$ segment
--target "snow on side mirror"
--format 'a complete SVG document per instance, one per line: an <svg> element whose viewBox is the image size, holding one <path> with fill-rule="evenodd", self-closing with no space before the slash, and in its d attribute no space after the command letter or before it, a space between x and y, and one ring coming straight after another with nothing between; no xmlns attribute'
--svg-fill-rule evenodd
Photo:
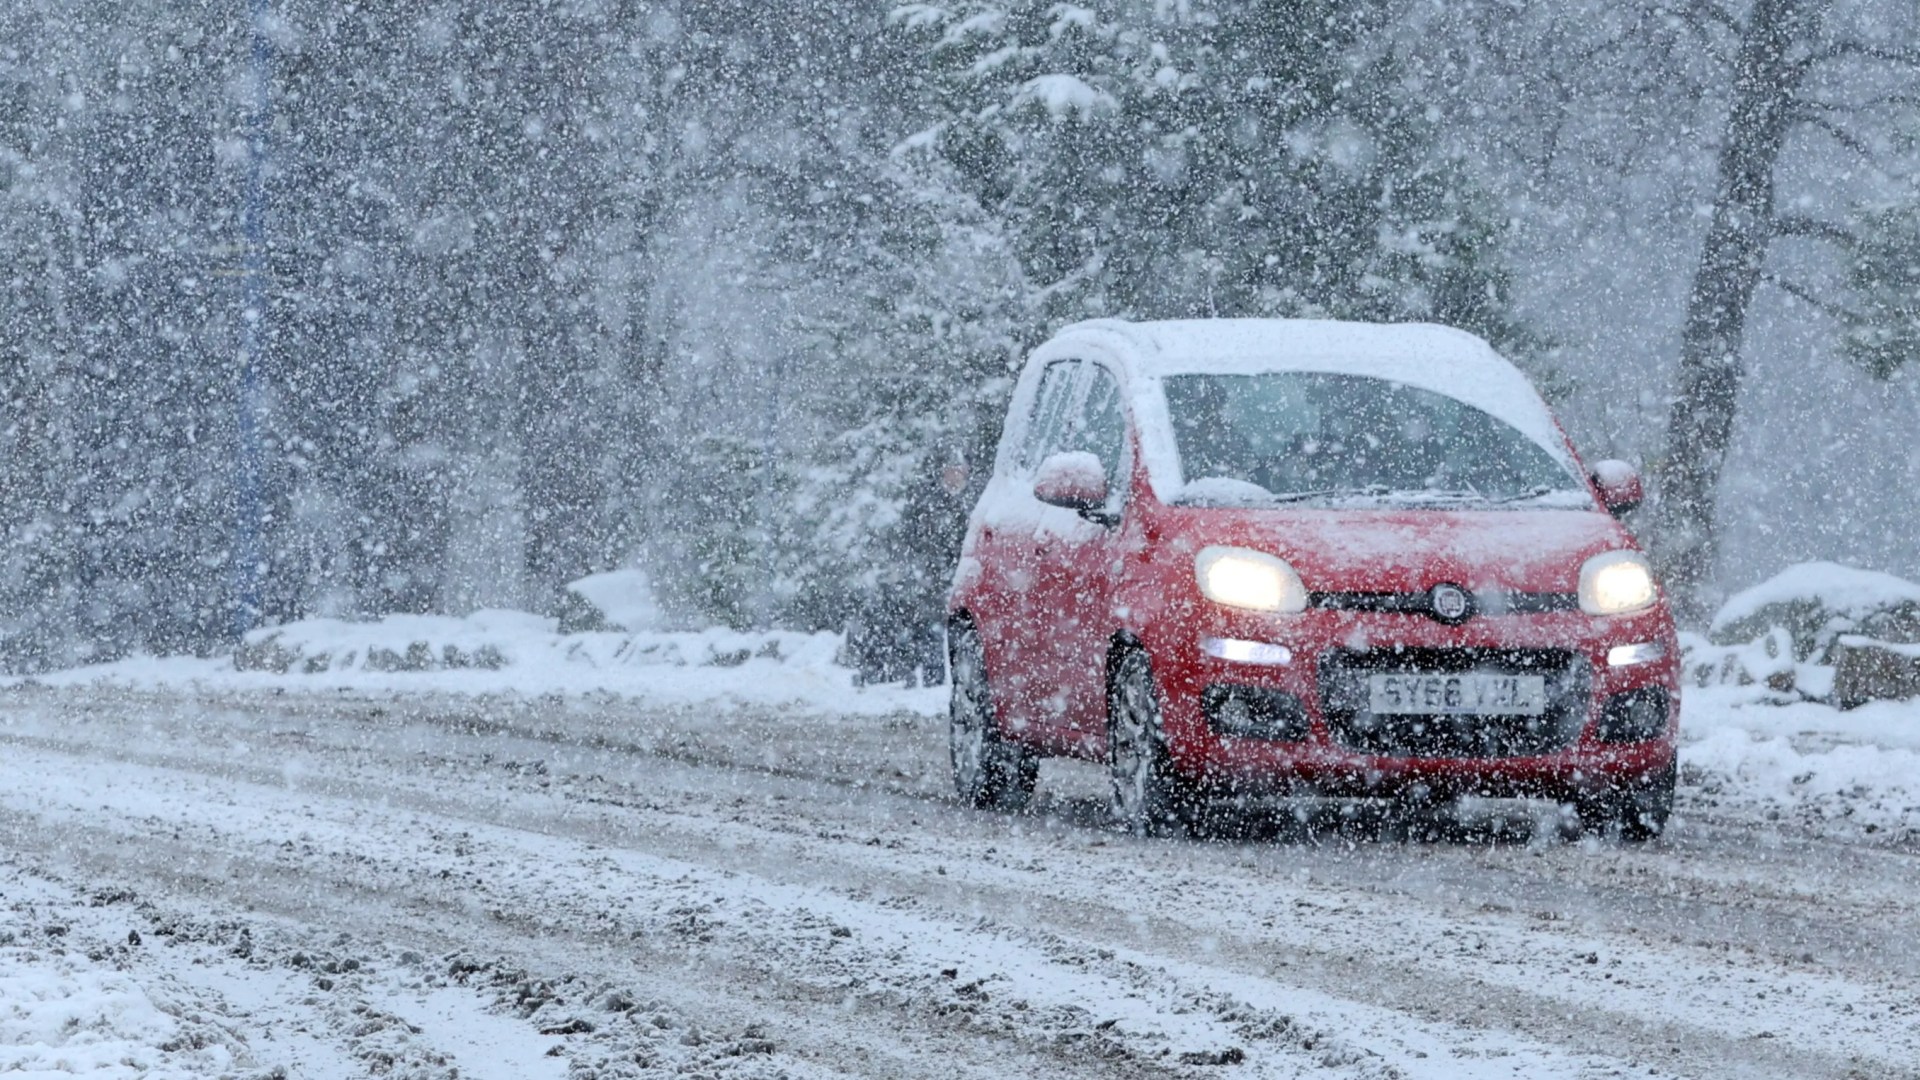
<svg viewBox="0 0 1920 1080"><path fill-rule="evenodd" d="M1035 498L1044 503L1072 510L1090 518L1106 505L1109 493L1104 469L1095 455L1085 451L1069 451L1051 455L1042 461L1036 473L1034 487Z"/></svg>
<svg viewBox="0 0 1920 1080"><path fill-rule="evenodd" d="M1617 518L1635 510L1643 500L1642 482L1638 471L1625 461L1609 459L1598 462L1593 467L1592 478L1606 509Z"/></svg>

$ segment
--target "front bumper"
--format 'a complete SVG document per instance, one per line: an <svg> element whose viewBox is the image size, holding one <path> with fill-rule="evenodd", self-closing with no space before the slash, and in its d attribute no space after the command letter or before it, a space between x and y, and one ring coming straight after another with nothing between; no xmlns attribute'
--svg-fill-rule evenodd
<svg viewBox="0 0 1920 1080"><path fill-rule="evenodd" d="M1403 794L1562 798L1640 783L1672 767L1679 708L1677 646L1667 614L1658 609L1626 618L1596 618L1573 611L1502 615L1450 627L1414 614L1311 611L1291 618L1216 611L1205 624L1149 644L1160 683L1163 725L1175 768L1206 787L1235 793L1354 797ZM1370 672L1484 671L1541 673L1546 679L1550 705L1541 718L1392 718L1400 729L1381 724L1355 695ZM1205 637L1284 645L1289 663L1253 663L1210 654L1199 646ZM1608 662L1616 645L1660 645L1660 657L1624 664ZM1222 723L1223 701L1234 710L1235 723ZM1237 724L1249 713L1266 726Z"/></svg>

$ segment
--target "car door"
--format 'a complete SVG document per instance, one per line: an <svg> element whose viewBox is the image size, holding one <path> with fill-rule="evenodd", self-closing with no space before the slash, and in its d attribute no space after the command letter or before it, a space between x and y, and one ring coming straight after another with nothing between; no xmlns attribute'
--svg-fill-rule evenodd
<svg viewBox="0 0 1920 1080"><path fill-rule="evenodd" d="M1080 362L1064 359L1044 368L1029 414L1009 420L1009 437L1014 440L1006 475L993 478L972 551L982 574L974 609L1001 720L1010 731L1042 733L1054 727L1050 707L1052 658L1048 643L1050 628L1037 592L1043 589L1039 563L1040 529L1052 514L1073 514L1040 504L1033 494L1034 472L1050 446L1056 444L1079 389Z"/></svg>
<svg viewBox="0 0 1920 1080"><path fill-rule="evenodd" d="M1107 505L1090 514L1044 505L1034 535L1034 584L1027 594L1028 613L1025 622L1032 668L1044 691L1035 696L1036 719L1072 745L1082 743L1105 727L1105 657L1114 625L1112 610L1119 519L1126 500L1126 417L1118 381L1104 366L1082 361L1068 406L1039 453L1040 460L1065 452L1089 452L1099 460L1107 482Z"/></svg>

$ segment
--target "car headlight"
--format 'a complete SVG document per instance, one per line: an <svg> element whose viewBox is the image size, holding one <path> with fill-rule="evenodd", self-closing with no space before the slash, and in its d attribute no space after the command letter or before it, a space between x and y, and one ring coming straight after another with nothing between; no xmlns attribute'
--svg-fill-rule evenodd
<svg viewBox="0 0 1920 1080"><path fill-rule="evenodd" d="M1245 548L1212 546L1200 550L1195 559L1196 576L1202 594L1212 601L1228 606L1265 612L1296 613L1306 609L1308 596L1299 576L1287 562L1273 555Z"/></svg>
<svg viewBox="0 0 1920 1080"><path fill-rule="evenodd" d="M1641 554L1627 551L1613 551L1593 556L1586 561L1581 570L1578 598L1581 609L1590 615L1618 615L1640 611L1652 606L1657 599L1658 591L1648 562Z"/></svg>

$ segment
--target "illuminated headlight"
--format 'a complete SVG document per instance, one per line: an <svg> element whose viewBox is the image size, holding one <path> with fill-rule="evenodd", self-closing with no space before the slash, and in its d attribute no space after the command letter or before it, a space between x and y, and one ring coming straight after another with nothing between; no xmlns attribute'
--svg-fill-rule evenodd
<svg viewBox="0 0 1920 1080"><path fill-rule="evenodd" d="M1296 613L1306 609L1308 597L1300 578L1290 565L1276 556L1245 548L1213 546L1202 549L1197 555L1195 563L1197 580L1202 594L1212 601L1232 607L1275 613Z"/></svg>
<svg viewBox="0 0 1920 1080"><path fill-rule="evenodd" d="M1592 615L1618 615L1640 611L1652 606L1657 598L1657 590L1651 570L1645 558L1636 552L1616 551L1597 555L1587 560L1580 571L1579 602L1582 611Z"/></svg>

